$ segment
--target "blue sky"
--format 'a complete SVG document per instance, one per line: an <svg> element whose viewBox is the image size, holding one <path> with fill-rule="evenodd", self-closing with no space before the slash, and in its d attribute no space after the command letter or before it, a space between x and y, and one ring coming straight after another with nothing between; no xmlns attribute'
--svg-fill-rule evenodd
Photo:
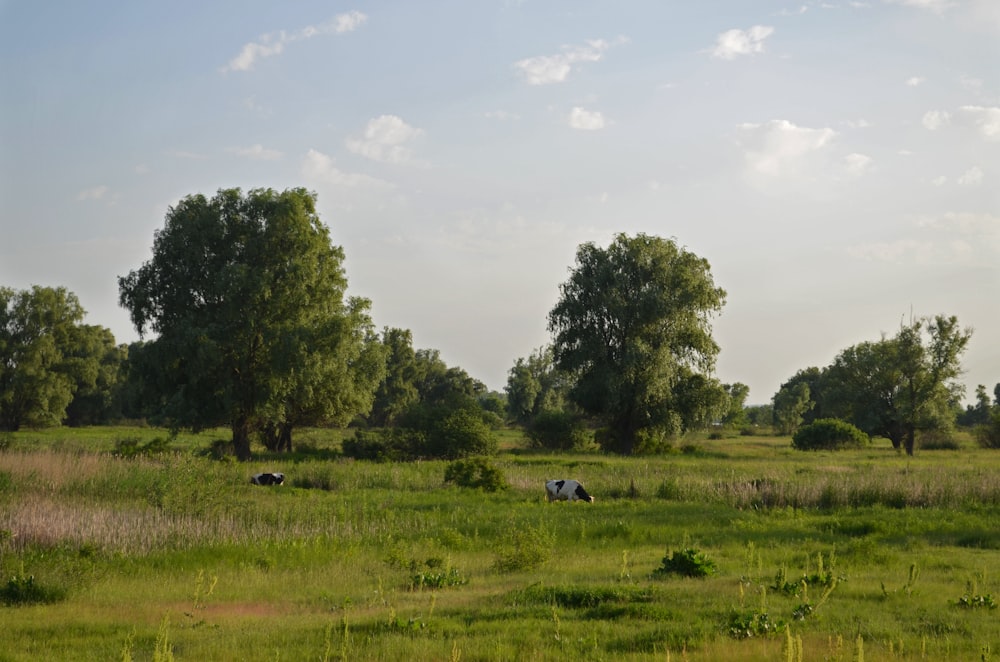
<svg viewBox="0 0 1000 662"><path fill-rule="evenodd" d="M667 236L711 262L715 282L728 291L727 305L712 326L721 349L716 376L751 386L750 402L764 403L800 368L828 365L841 349L894 332L912 315L955 314L975 332L964 361L968 388L1000 382L1000 7L996 0L886 0L805 2L760 0L545 0L282 2L0 0L0 284L10 287L65 286L79 296L91 323L109 327L121 343L138 338L117 301L117 278L145 262L167 209L185 195L233 187L306 187L318 193L320 215L344 250L351 293L372 299L375 324L411 329L416 347L438 349L446 362L501 390L513 362L550 340L545 321L583 241L607 245L618 232Z"/></svg>

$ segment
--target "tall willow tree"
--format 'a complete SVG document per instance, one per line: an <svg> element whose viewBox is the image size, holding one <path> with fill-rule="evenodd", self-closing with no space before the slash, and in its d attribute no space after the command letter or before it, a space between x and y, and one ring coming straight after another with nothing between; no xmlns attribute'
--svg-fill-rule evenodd
<svg viewBox="0 0 1000 662"><path fill-rule="evenodd" d="M719 349L711 334L710 318L724 306L725 292L713 283L709 262L677 246L674 241L642 234L632 237L620 233L606 250L589 243L579 246L576 265L568 281L560 287L561 298L548 316L549 329L553 334L556 365L570 374L575 382L569 397L584 411L601 419L608 432L599 440L606 449L626 454L657 445L657 440L723 414L727 398L721 384L711 376Z"/></svg>
<svg viewBox="0 0 1000 662"><path fill-rule="evenodd" d="M202 428L226 423L231 427L235 452L240 459L250 459L252 435L267 429L283 444L282 435L289 434L291 425L330 419L343 419L371 408L371 394L385 364L365 347L375 343L366 299L344 299L347 285L342 248L331 245L329 232L315 211L315 195L303 189L254 189L244 195L240 189L227 189L208 199L202 195L188 196L167 211L164 227L155 234L152 259L119 280L120 304L129 311L137 332L157 334L144 369L155 371L145 381L156 386L164 414L174 427Z"/></svg>

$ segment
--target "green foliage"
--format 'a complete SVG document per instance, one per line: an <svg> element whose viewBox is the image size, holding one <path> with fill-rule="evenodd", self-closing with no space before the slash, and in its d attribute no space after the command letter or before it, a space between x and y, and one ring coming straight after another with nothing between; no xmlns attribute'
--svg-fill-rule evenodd
<svg viewBox="0 0 1000 662"><path fill-rule="evenodd" d="M417 431L405 428L394 428L362 429L355 429L353 437L344 439L342 443L342 450L345 456L356 459L369 460L378 462L411 460L419 457L424 446L424 435Z"/></svg>
<svg viewBox="0 0 1000 662"><path fill-rule="evenodd" d="M148 329L159 335L145 347L137 366L147 391L157 394L165 416L175 426L197 429L229 423L237 456L249 460L251 436L266 423L289 426L329 421L343 422L371 407L374 388L381 380L385 363L381 347L375 342L366 299L345 299L347 280L343 268L344 250L331 245L329 231L315 213L315 195L301 188L281 192L256 188L245 195L238 189L221 190L210 200L201 195L188 196L167 211L164 227L155 235L152 259L119 280L120 300L141 335Z"/></svg>
<svg viewBox="0 0 1000 662"><path fill-rule="evenodd" d="M421 564L415 561L410 563L410 590L417 590L438 589L459 586L468 583L468 579L464 578L459 570L441 558L432 557L427 559Z"/></svg>
<svg viewBox="0 0 1000 662"><path fill-rule="evenodd" d="M1000 449L1000 406L995 406L990 415L990 420L988 424L977 427L975 431L975 437L978 444L983 448L996 449Z"/></svg>
<svg viewBox="0 0 1000 662"><path fill-rule="evenodd" d="M426 457L435 458L452 459L478 455L492 455L498 451L498 443L492 429L484 420L481 412L467 409L458 409L450 412L443 412L437 417L431 420L425 436L425 443L422 455Z"/></svg>
<svg viewBox="0 0 1000 662"><path fill-rule="evenodd" d="M648 429L672 429L678 419L690 425L720 412L726 395L720 384L701 375L712 370L719 349L711 335L710 316L722 308L726 292L714 286L708 262L679 247L674 241L640 234L633 238L620 233L606 250L588 242L577 249L577 264L567 282L560 287L560 299L549 314L548 325L554 336L555 365L576 378L569 397L587 414L599 418L611 431L606 449L630 455L635 449L639 432Z"/></svg>
<svg viewBox="0 0 1000 662"><path fill-rule="evenodd" d="M718 571L715 562L707 557L703 552L690 548L680 550L675 550L663 558L661 566L653 571L654 577L662 577L668 575L678 575L686 577L706 577L714 574Z"/></svg>
<svg viewBox="0 0 1000 662"><path fill-rule="evenodd" d="M566 411L542 411L533 418L528 425L526 432L532 447L553 450L582 450L592 443L593 435L580 417Z"/></svg>
<svg viewBox="0 0 1000 662"><path fill-rule="evenodd" d="M502 472L490 462L488 458L482 457L471 457L450 462L445 470L444 479L445 483L453 483L457 486L476 489L481 489L486 492L496 492L506 490L509 486Z"/></svg>
<svg viewBox="0 0 1000 662"><path fill-rule="evenodd" d="M40 427L59 425L67 416L67 410L77 393L98 399L110 399L110 389L119 366L119 358L111 332L100 327L81 325L85 312L76 296L65 289L35 286L22 292L0 286L0 430L16 431L23 426Z"/></svg>
<svg viewBox="0 0 1000 662"><path fill-rule="evenodd" d="M168 437L159 436L144 442L139 436L124 436L116 439L114 453L119 456L125 458L132 458L140 456L145 456L161 454L170 451Z"/></svg>
<svg viewBox="0 0 1000 662"><path fill-rule="evenodd" d="M46 604L58 602L66 599L67 592L65 588L45 585L37 581L34 575L25 575L22 570L21 574L16 574L10 577L5 585L0 586L0 604L8 606L20 606L36 604Z"/></svg>
<svg viewBox="0 0 1000 662"><path fill-rule="evenodd" d="M540 526L534 526L527 524L516 524L512 522L506 529L496 547L496 556L492 568L499 573L507 573L528 570L539 567L550 559L555 540L555 536L548 530Z"/></svg>
<svg viewBox="0 0 1000 662"><path fill-rule="evenodd" d="M788 626L784 620L772 620L768 612L760 610L735 610L730 614L727 626L727 630L730 636L736 639L745 639L759 637L773 636L785 630Z"/></svg>
<svg viewBox="0 0 1000 662"><path fill-rule="evenodd" d="M840 450L848 448L859 448L870 444L870 438L863 432L849 423L838 419L819 419L800 429L793 435L792 442L794 447L799 450Z"/></svg>

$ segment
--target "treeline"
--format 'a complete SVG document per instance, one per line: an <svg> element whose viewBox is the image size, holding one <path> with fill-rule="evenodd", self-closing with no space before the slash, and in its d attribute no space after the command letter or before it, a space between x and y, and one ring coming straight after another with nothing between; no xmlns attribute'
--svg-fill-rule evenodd
<svg viewBox="0 0 1000 662"><path fill-rule="evenodd" d="M747 407L748 386L722 383L712 375L720 349L712 335L711 318L724 307L726 292L714 284L709 263L667 239L645 235L618 235L607 248L584 243L547 321L553 342L514 362L503 394L492 392L460 368L446 365L436 350L414 348L410 330L373 327L368 299L348 296L343 254L316 213L316 195L305 190L227 189L211 197L189 195L167 211L164 227L155 233L151 260L118 279L120 301L143 340L119 346L108 329L83 324L84 312L75 295L63 288L0 289L0 430L141 420L179 430L229 426L235 455L246 461L257 443L274 452L292 451L294 430L306 426L353 427L356 433L342 444L346 455L372 459L457 458L496 451L495 427L509 422L524 426L533 445L546 449L598 448L626 455L665 451L682 433L714 427L757 429L773 426L786 435L822 420L840 420L912 454L918 437L947 432L956 424L978 425L986 444L1000 435L1000 406L979 387L976 405L960 410L960 359L972 334L953 317L922 318L902 326L896 336L847 348L826 368L805 368L783 384L767 407Z"/></svg>

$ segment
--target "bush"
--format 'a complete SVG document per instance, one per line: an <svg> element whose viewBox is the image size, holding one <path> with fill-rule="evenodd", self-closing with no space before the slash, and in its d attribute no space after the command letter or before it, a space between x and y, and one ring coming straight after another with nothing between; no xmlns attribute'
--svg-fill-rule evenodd
<svg viewBox="0 0 1000 662"><path fill-rule="evenodd" d="M356 429L353 438L345 438L342 443L342 451L344 455L351 458L381 462L410 460L418 457L424 444L422 435L414 430L402 428L385 428L383 429Z"/></svg>
<svg viewBox="0 0 1000 662"><path fill-rule="evenodd" d="M0 604L11 606L54 603L65 599L67 592L64 588L42 586L33 575L26 576L22 574L11 577L5 586L0 587Z"/></svg>
<svg viewBox="0 0 1000 662"><path fill-rule="evenodd" d="M550 559L555 540L554 535L542 528L536 528L529 525L515 525L511 523L505 536L497 548L497 553L493 566L496 571L502 573L533 569L543 564Z"/></svg>
<svg viewBox="0 0 1000 662"><path fill-rule="evenodd" d="M487 492L494 492L506 489L508 485L501 471L490 463L486 457L473 457L452 462L446 468L444 479L445 483L453 483L461 487L481 489Z"/></svg>
<svg viewBox="0 0 1000 662"><path fill-rule="evenodd" d="M592 437L583 421L571 413L562 411L547 411L541 413L532 420L526 431L532 447L553 450L581 450L585 448L591 443Z"/></svg>
<svg viewBox="0 0 1000 662"><path fill-rule="evenodd" d="M653 571L654 576L673 574L689 577L705 577L716 573L716 563L709 559L700 551L693 549L687 549L680 551L673 551L669 556L665 556L660 567Z"/></svg>
<svg viewBox="0 0 1000 662"><path fill-rule="evenodd" d="M975 432L976 439L980 446L984 448L995 449L1000 449L1000 409L995 408L991 415L991 419L989 423L978 427Z"/></svg>
<svg viewBox="0 0 1000 662"><path fill-rule="evenodd" d="M870 437L853 425L838 419L819 419L801 428L794 435L792 441L793 446L799 450L835 450L849 448L857 448L870 444Z"/></svg>
<svg viewBox="0 0 1000 662"><path fill-rule="evenodd" d="M456 459L476 455L494 455L498 449L498 443L491 429L478 412L462 409L454 410L431 422L426 438L424 452L420 455L430 458Z"/></svg>

